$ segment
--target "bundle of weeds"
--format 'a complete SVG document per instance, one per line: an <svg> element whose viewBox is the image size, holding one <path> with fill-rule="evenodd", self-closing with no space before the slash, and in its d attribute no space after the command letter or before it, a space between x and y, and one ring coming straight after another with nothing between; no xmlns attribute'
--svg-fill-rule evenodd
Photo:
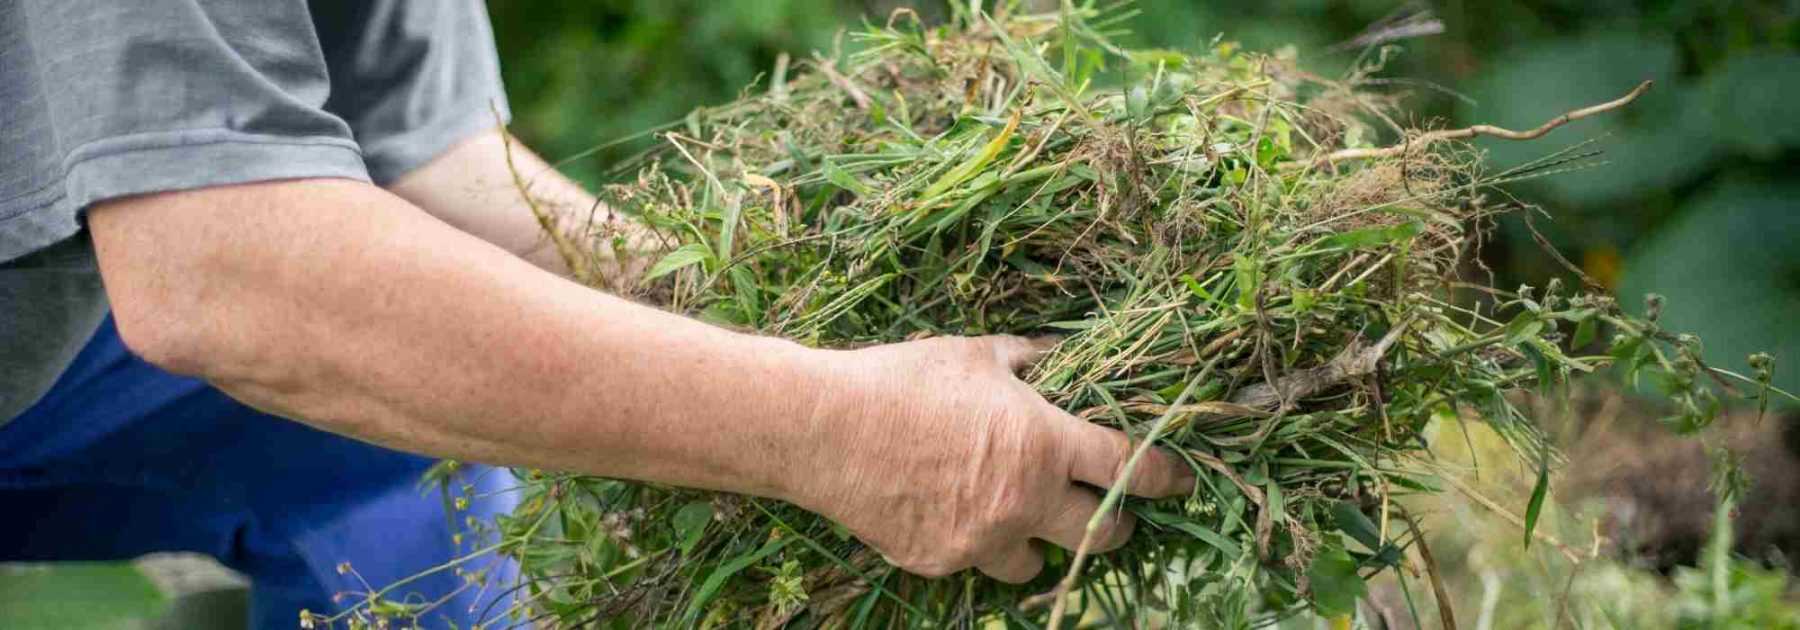
<svg viewBox="0 0 1800 630"><path fill-rule="evenodd" d="M931 581L896 570L830 520L777 501L586 477L525 471L522 509L494 525L498 549L521 561L525 576L510 588L512 610L493 614L495 628L528 618L553 627L974 627L996 622L1025 627L1072 621L1242 627L1310 607L1327 616L1349 615L1367 577L1416 558L1421 533L1395 499L1449 487L1431 460L1433 424L1475 415L1506 437L1529 467L1546 471L1558 460L1508 393L1527 388L1553 397L1560 382L1616 362L1655 378L1683 409L1672 422L1694 429L1709 423L1727 389L1714 376L1741 378L1766 399L1768 375L1738 377L1700 364L1698 342L1627 315L1607 296L1555 287L1506 291L1466 281L1460 273L1494 214L1517 206L1484 201L1490 186L1559 168L1566 153L1507 172L1485 174L1457 131L1407 135L1394 147L1374 148L1389 100L1355 89L1360 76L1328 81L1299 71L1288 57L1251 54L1222 43L1200 54L1117 48L1108 31L1126 14L1066 4L1059 13L994 17L962 12L951 25L926 29L907 11L853 34L858 52L779 67L764 86L730 105L698 111L665 132L603 195L607 204L653 228L663 250L638 281L602 277L607 251L627 255L622 235L604 225L575 230L564 253L588 282L709 321L828 347L852 347L938 335L1055 334L1063 341L1026 376L1039 393L1070 413L1179 453L1200 478L1192 497L1152 502L1107 493L1106 509L1134 512L1141 526L1126 548L1100 557L1047 548L1050 569L1031 584L1009 587L973 572ZM1542 475L1529 506L1519 506L1528 541L1547 477ZM369 598L393 614L416 614L419 609Z"/></svg>

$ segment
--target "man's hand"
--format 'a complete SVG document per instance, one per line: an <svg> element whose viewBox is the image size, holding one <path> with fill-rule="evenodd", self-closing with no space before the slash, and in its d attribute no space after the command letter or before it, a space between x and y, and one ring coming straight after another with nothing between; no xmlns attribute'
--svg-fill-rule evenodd
<svg viewBox="0 0 1800 630"><path fill-rule="evenodd" d="M834 389L822 393L809 419L811 439L794 443L806 450L808 467L794 471L799 485L790 490L795 503L836 519L895 564L920 575L941 576L972 566L995 578L1018 584L1040 573L1044 557L1029 541L1035 537L1074 551L1099 503L1099 494L1077 482L1104 489L1114 484L1131 450L1126 435L1072 417L1048 403L1014 375L1042 354L1045 344L1017 337L992 336L976 338L937 338L834 354L832 372L840 376ZM1132 494L1162 498L1191 491L1194 474L1170 454L1151 450L1132 477ZM1111 550L1123 544L1133 531L1131 516L1122 512L1097 533L1093 552Z"/></svg>

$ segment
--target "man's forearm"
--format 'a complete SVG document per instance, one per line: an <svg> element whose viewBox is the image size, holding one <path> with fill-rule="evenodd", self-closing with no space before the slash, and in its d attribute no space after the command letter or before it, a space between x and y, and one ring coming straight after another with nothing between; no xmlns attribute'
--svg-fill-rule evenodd
<svg viewBox="0 0 1800 630"><path fill-rule="evenodd" d="M564 176L529 149L497 129L471 137L389 185L387 189L450 225L509 251L546 270L591 284L618 290L628 289L653 259L656 245L651 234L633 219L616 214L578 184ZM626 245L623 257L611 247L592 248L589 239L616 237Z"/></svg>
<svg viewBox="0 0 1800 630"><path fill-rule="evenodd" d="M534 269L518 258L429 217L404 201L366 184L337 180L305 180L240 186L119 200L92 209L90 223L122 336L135 350L165 367L202 376L248 403L322 428L403 449L486 462L526 465L773 496L784 492L770 465L804 432L811 387L831 378L819 359L830 355L778 340L736 334L596 292Z"/></svg>

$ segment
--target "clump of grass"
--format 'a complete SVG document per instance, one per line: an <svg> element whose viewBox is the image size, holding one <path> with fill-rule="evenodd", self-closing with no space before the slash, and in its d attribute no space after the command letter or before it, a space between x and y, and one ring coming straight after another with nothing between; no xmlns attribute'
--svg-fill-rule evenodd
<svg viewBox="0 0 1800 630"><path fill-rule="evenodd" d="M623 237L599 225L574 230L558 243L583 278L712 322L838 348L940 335L1059 334L1062 343L1027 376L1041 394L1070 413L1179 452L1200 477L1192 497L1155 502L1121 499L1114 488L1105 505L1135 513L1144 525L1125 549L1100 557L1050 550L1050 569L1033 584L1010 587L973 574L928 581L894 569L829 520L776 501L526 470L520 511L494 524L498 549L518 559L525 573L509 615L494 615L496 628L526 617L554 626L797 627L1037 626L1079 619L1240 627L1310 608L1330 617L1351 614L1368 575L1405 564L1421 537L1395 498L1447 487L1432 463L1432 423L1457 421L1471 410L1505 437L1530 466L1546 471L1559 460L1508 393L1528 389L1553 397L1566 379L1614 364L1657 381L1682 407L1673 423L1694 430L1711 422L1733 377L1769 396L1768 376L1740 377L1701 364L1698 342L1626 313L1607 295L1560 286L1504 290L1465 280L1461 272L1494 216L1521 206L1490 201L1492 186L1565 168L1585 155L1560 153L1506 172L1486 173L1462 138L1497 130L1400 132L1400 144L1375 147L1390 101L1357 91L1368 66L1340 81L1303 73L1291 60L1218 44L1199 54L1121 49L1109 39L1122 14L1067 2L1055 14L994 16L962 11L951 25L927 29L906 11L855 33L857 53L820 56L732 104L698 111L658 136L663 142L625 166L604 200L651 227L664 249L637 284L597 277ZM1547 474L1521 517L1529 545ZM1571 113L1573 119L1629 103L1643 88L1617 102Z"/></svg>

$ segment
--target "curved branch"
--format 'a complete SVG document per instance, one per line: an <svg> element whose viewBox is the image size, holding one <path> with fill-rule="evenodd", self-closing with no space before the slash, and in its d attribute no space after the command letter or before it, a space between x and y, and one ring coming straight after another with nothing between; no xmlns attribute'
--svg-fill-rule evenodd
<svg viewBox="0 0 1800 630"><path fill-rule="evenodd" d="M1519 141L1536 139L1567 123L1621 108L1635 101L1652 87L1653 81L1646 81L1641 83L1623 96L1614 100L1571 111L1558 116L1533 129L1522 132L1484 124L1464 128L1426 132L1398 145L1380 148L1360 148L1339 150L1317 158L1313 164L1327 164L1341 161L1392 157L1404 154L1415 145L1427 145L1439 141L1471 138L1477 136L1486 136Z"/></svg>

